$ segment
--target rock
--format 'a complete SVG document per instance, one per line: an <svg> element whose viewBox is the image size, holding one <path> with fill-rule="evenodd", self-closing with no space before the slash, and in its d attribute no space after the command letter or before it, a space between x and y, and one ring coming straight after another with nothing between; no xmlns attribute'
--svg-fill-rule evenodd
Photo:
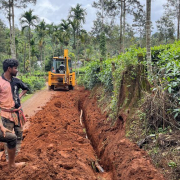
<svg viewBox="0 0 180 180"><path fill-rule="evenodd" d="M154 141L155 140L155 136L157 135L154 134L152 134L143 139L138 142L137 145L141 148L144 146L142 145L148 144Z"/></svg>
<svg viewBox="0 0 180 180"><path fill-rule="evenodd" d="M58 151L58 152L61 156L65 158L69 158L71 156L67 153L69 152L62 151Z"/></svg>

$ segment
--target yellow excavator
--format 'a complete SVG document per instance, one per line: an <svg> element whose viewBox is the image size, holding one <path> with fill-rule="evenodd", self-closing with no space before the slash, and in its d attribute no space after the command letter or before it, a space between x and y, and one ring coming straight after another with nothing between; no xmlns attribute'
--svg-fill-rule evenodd
<svg viewBox="0 0 180 180"><path fill-rule="evenodd" d="M75 85L75 72L72 72L72 65L71 60L68 56L68 51L66 48L64 51L64 57L53 57L52 67L51 71L48 72L48 82L49 90L53 89L53 90L62 88L64 89L73 90Z"/></svg>

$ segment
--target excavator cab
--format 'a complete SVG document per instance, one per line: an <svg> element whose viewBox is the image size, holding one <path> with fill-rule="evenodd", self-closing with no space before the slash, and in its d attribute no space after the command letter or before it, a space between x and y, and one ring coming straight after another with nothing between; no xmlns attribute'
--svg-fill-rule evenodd
<svg viewBox="0 0 180 180"><path fill-rule="evenodd" d="M71 60L68 56L68 51L66 48L64 51L64 56L62 57L53 57L52 66L52 67L51 71L48 72L48 83L49 89L65 88L70 90L73 89L74 89L75 83L75 72L72 72L72 65Z"/></svg>
<svg viewBox="0 0 180 180"><path fill-rule="evenodd" d="M54 68L56 73L65 74L65 64L64 66L65 62L64 64L64 58L58 57L53 57L53 66Z"/></svg>

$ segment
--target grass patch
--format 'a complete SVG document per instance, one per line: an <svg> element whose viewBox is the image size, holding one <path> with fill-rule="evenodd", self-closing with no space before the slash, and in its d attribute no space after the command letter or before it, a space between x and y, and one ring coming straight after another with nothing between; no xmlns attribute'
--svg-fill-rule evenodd
<svg viewBox="0 0 180 180"><path fill-rule="evenodd" d="M47 86L45 86L40 89L43 90L47 88Z"/></svg>
<svg viewBox="0 0 180 180"><path fill-rule="evenodd" d="M39 90L37 91L36 91L32 94L26 94L22 97L21 102L22 103L23 103L32 97L36 92L41 91ZM40 89L43 90L47 88L47 86L45 86Z"/></svg>
<svg viewBox="0 0 180 180"><path fill-rule="evenodd" d="M33 95L34 94L27 94L23 96L21 100L21 103L23 103L27 100L31 98Z"/></svg>

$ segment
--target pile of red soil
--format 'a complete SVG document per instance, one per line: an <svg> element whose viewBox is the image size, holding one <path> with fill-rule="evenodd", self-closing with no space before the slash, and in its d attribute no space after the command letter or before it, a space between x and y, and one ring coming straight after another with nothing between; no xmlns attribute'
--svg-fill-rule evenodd
<svg viewBox="0 0 180 180"><path fill-rule="evenodd" d="M124 132L123 128L124 117L120 118L116 125L112 128L107 121L105 115L101 114L94 99L89 98L90 93L82 88L78 88L72 91L56 91L53 99L48 103L34 116L30 120L31 124L28 130L24 130L24 138L21 150L16 159L17 163L23 161L27 162L25 167L18 168L12 171L8 171L7 162L0 162L0 179L6 180L7 179L22 179L26 180L33 179L41 179L78 180L94 180L98 179L129 180L147 180L145 179L163 180L163 176L153 167L146 153L138 148L136 145L124 138ZM106 173L97 173L94 167L94 162L100 158L102 167L105 169ZM87 128L89 141L80 123L80 110L83 109L83 121ZM96 157L93 147L97 152L98 157ZM92 141L92 148L90 140Z"/></svg>
<svg viewBox="0 0 180 180"><path fill-rule="evenodd" d="M86 180L84 179L91 180L96 179L95 172L92 167L92 163L96 160L95 154L89 140L85 137L86 135L83 131L81 124L80 126L79 118L80 114L78 110L78 97L79 91L75 90L76 91L57 91L54 98L41 110L33 117L30 119L31 123L29 129L24 132L24 139L22 145L21 151L18 155L16 159L17 163L23 161L27 162L25 167L18 168L14 171L8 172L8 168L6 162L0 162L0 179L22 179L26 180L33 179L57 179L66 180L71 179Z"/></svg>

